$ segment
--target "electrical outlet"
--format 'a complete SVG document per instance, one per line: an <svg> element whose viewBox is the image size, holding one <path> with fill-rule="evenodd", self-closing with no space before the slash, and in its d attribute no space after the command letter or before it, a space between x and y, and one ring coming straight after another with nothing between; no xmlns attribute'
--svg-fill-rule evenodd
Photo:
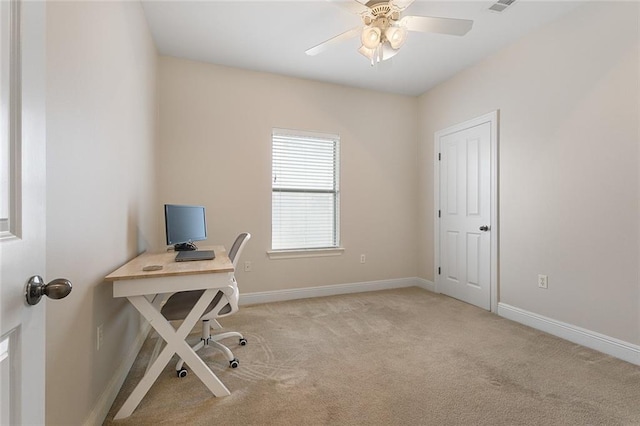
<svg viewBox="0 0 640 426"><path fill-rule="evenodd" d="M97 345L97 350L99 351L101 348L103 344L103 324L102 324L97 327L96 339Z"/></svg>
<svg viewBox="0 0 640 426"><path fill-rule="evenodd" d="M244 264L244 271L247 272L251 272L252 270L252 262L250 261L245 261Z"/></svg>
<svg viewBox="0 0 640 426"><path fill-rule="evenodd" d="M548 287L548 279L547 275L538 275L538 284L539 288L547 289Z"/></svg>
<svg viewBox="0 0 640 426"><path fill-rule="evenodd" d="M360 263L362 264L366 263L366 256L365 254L361 254L360 259Z"/></svg>

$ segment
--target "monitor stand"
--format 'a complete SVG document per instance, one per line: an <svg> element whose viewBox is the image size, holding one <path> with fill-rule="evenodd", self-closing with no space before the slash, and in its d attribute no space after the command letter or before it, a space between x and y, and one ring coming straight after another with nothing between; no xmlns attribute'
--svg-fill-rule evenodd
<svg viewBox="0 0 640 426"><path fill-rule="evenodd" d="M194 243L189 242L187 243L182 243L174 245L174 250L177 251L192 251L197 250L197 248Z"/></svg>

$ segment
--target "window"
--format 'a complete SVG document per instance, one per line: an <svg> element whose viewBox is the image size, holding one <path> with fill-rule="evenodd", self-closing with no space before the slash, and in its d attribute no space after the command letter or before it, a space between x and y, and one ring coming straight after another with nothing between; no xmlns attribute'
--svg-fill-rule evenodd
<svg viewBox="0 0 640 426"><path fill-rule="evenodd" d="M272 250L296 250L334 248L339 247L339 136L278 129L274 129L272 136Z"/></svg>

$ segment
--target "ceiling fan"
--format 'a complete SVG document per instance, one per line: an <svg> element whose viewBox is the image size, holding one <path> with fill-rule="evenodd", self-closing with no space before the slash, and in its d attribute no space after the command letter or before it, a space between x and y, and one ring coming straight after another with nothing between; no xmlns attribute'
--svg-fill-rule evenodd
<svg viewBox="0 0 640 426"><path fill-rule="evenodd" d="M461 36L466 34L472 27L474 21L470 20L424 16L407 16L401 17L402 12L412 4L414 0L390 0L386 1L372 0L365 4L356 0L331 2L361 16L363 25L353 28L309 49L305 53L310 56L315 56L335 44L359 36L362 44L358 51L370 60L372 66L376 63L389 59L397 54L399 49L406 40L408 31L437 33Z"/></svg>

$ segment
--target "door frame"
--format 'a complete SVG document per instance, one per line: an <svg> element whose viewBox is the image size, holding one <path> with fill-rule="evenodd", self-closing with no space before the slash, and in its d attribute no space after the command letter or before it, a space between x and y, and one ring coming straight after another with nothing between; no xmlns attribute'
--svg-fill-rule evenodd
<svg viewBox="0 0 640 426"><path fill-rule="evenodd" d="M434 234L434 252L435 256L434 271L435 292L440 293L439 286L440 277L438 270L440 263L440 221L437 212L441 210L440 201L440 163L439 159L440 147L440 139L444 136L486 123L490 123L490 157L491 165L490 169L491 177L490 192L491 190L490 201L490 280L490 311L496 313L499 299L499 278L498 274L499 258L499 182L498 152L499 134L499 109L473 119L445 128L434 133Z"/></svg>

